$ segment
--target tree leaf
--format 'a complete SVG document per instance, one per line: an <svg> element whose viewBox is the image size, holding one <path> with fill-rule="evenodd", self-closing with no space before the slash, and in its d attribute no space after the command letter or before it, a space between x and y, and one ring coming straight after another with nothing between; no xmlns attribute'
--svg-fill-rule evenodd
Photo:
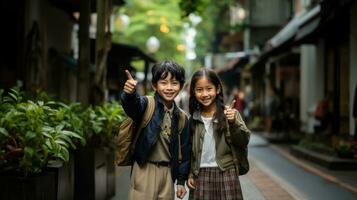
<svg viewBox="0 0 357 200"><path fill-rule="evenodd" d="M68 148L69 146L66 142L60 139L56 139L55 142L56 144L60 144L60 145L65 147Z"/></svg>
<svg viewBox="0 0 357 200"><path fill-rule="evenodd" d="M33 156L35 152L35 150L33 148L29 147L25 147L24 150L25 156L33 157Z"/></svg>
<svg viewBox="0 0 357 200"><path fill-rule="evenodd" d="M4 128L0 127L0 133L5 136L9 136L8 131Z"/></svg>

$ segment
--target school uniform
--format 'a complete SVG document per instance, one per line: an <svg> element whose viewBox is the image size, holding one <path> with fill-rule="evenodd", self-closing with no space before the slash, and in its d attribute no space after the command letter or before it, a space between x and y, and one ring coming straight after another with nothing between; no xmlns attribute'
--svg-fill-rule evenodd
<svg viewBox="0 0 357 200"><path fill-rule="evenodd" d="M178 123L180 110L174 102L171 110L165 107L160 96L155 92L155 110L152 118L146 127L142 129L134 149L134 163L130 183L129 196L129 200L157 200L155 199L169 200L174 199L174 183L176 179L178 184L184 185L187 179L189 171L190 153L190 141L188 123L188 119L185 117L185 124L180 136L180 141L178 137ZM148 102L147 97L141 96L136 92L132 94L122 93L121 97L122 105L127 115L133 119L135 123L139 124L145 111ZM182 159L180 162L178 158L179 147L178 142L181 141L181 149Z"/></svg>
<svg viewBox="0 0 357 200"><path fill-rule="evenodd" d="M226 143L225 134L218 130L218 123L222 123L215 119L202 117L200 112L196 111L192 116L195 126L192 135L192 151L191 160L190 177L195 178L195 185L196 189L190 191L190 199L199 200L234 200L243 199L239 178L239 173L236 169L233 160L233 156L229 145ZM245 146L249 143L250 132L241 117L237 110L235 122L230 124L229 129L232 136L233 145Z"/></svg>

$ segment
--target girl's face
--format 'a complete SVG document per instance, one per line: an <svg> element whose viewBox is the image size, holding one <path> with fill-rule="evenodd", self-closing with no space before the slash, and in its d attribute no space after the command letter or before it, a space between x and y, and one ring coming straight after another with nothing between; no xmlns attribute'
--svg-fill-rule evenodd
<svg viewBox="0 0 357 200"><path fill-rule="evenodd" d="M216 86L205 77L204 77L197 80L194 90L195 96L198 102L205 108L212 107L210 106L215 106L215 100L217 95L220 91L219 90Z"/></svg>

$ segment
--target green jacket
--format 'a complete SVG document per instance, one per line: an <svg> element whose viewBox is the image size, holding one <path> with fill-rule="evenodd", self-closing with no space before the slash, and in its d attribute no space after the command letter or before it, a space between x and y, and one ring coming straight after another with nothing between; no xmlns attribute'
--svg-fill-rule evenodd
<svg viewBox="0 0 357 200"><path fill-rule="evenodd" d="M191 133L192 152L191 157L190 177L197 177L199 172L203 142L205 132L205 128L199 112L195 112L192 116L192 120L194 120L196 125L194 129L194 133ZM225 135L221 132L217 131L218 123L226 123L224 122L218 122L216 118L213 122L213 132L216 145L216 161L220 169L223 171L234 167L233 156L230 148L226 142ZM229 129L232 136L232 144L242 147L246 147L248 145L250 136L250 130L247 128L238 111L236 111L236 118L234 122L229 124Z"/></svg>

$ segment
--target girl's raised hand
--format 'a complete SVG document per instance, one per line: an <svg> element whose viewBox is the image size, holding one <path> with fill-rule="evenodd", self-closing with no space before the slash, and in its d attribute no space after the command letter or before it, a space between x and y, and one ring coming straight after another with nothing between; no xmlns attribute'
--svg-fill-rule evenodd
<svg viewBox="0 0 357 200"><path fill-rule="evenodd" d="M126 75L127 77L127 81L125 82L124 89L123 89L125 93L131 94L135 92L137 83L137 81L133 78L128 70L125 70Z"/></svg>
<svg viewBox="0 0 357 200"><path fill-rule="evenodd" d="M225 114L228 121L228 122L233 123L235 119L235 112L234 108L235 100L233 100L229 107L228 107L224 110L224 114Z"/></svg>

